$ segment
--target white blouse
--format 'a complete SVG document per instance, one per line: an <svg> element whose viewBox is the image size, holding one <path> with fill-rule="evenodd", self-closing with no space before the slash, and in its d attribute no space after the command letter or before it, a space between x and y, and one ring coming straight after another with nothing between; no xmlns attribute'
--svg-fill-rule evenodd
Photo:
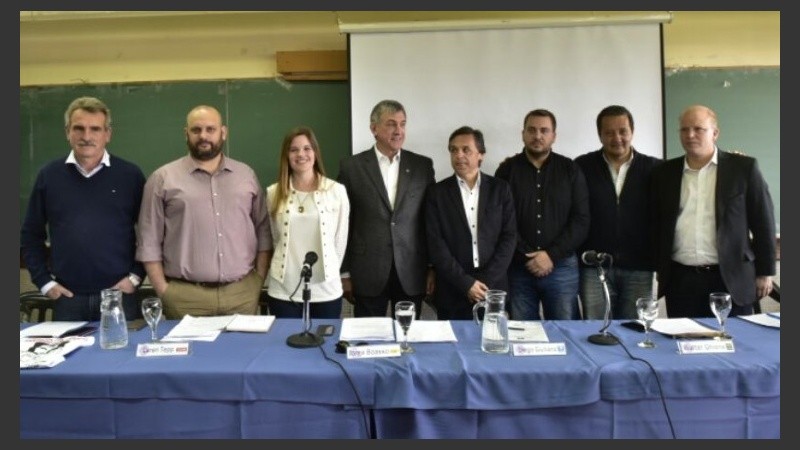
<svg viewBox="0 0 800 450"><path fill-rule="evenodd" d="M319 189L311 193L298 192L292 189L290 196L277 212L275 216L269 215L274 246L274 252L269 271L268 292L271 297L282 300L289 300L302 301L302 288L300 274L306 253L314 251L320 259L312 267L312 275L309 282L312 303L334 300L342 296L340 269L345 252L348 234L350 206L344 185L323 176ZM277 193L277 183L267 187L266 203L269 211ZM312 196L314 201L309 201L306 195Z"/></svg>

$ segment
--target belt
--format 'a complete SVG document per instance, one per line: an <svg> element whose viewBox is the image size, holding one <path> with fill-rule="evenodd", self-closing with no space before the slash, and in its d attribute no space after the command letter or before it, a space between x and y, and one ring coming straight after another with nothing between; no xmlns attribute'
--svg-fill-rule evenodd
<svg viewBox="0 0 800 450"><path fill-rule="evenodd" d="M674 266L683 270L692 271L699 273L704 273L715 272L719 271L719 264L711 265L700 265L692 266L684 265L678 262L672 261L672 263Z"/></svg>
<svg viewBox="0 0 800 450"><path fill-rule="evenodd" d="M179 278L165 277L169 281L177 281L194 285L205 288L210 288L215 289L219 288L241 281L241 279L233 281L225 282L210 282L192 281L184 279Z"/></svg>

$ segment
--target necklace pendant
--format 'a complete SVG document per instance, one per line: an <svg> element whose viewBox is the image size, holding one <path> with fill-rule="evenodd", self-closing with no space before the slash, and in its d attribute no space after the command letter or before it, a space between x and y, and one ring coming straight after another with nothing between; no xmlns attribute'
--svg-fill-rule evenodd
<svg viewBox="0 0 800 450"><path fill-rule="evenodd" d="M302 205L298 207L298 211L299 213L303 213L304 212L304 208Z"/></svg>

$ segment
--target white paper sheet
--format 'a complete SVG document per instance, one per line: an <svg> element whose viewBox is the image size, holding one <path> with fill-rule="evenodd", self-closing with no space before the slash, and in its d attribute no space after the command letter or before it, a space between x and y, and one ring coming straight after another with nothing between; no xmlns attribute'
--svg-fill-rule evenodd
<svg viewBox="0 0 800 450"><path fill-rule="evenodd" d="M394 319L387 317L364 317L360 318L343 318L339 339L350 341L395 341L395 336L393 326Z"/></svg>
<svg viewBox="0 0 800 450"><path fill-rule="evenodd" d="M773 328L780 328L780 318L773 315L773 313L767 314L768 313L759 314L740 316L736 316L739 318L756 324Z"/></svg>
<svg viewBox="0 0 800 450"><path fill-rule="evenodd" d="M650 330L669 336L676 337L697 338L714 337L719 335L719 330L705 325L690 318L661 318L654 321Z"/></svg>
<svg viewBox="0 0 800 450"><path fill-rule="evenodd" d="M50 321L46 322L42 322L24 329L20 331L20 337L59 337L69 332L87 325L89 323L85 321Z"/></svg>
<svg viewBox="0 0 800 450"><path fill-rule="evenodd" d="M166 341L184 341L189 340L214 341L222 331L233 319L233 315L221 316L195 317L186 314L181 321L162 339Z"/></svg>
<svg viewBox="0 0 800 450"><path fill-rule="evenodd" d="M250 332L257 332L264 333L268 332L275 320L275 315L250 315L236 314L230 322L226 325L225 330L227 331Z"/></svg>
<svg viewBox="0 0 800 450"><path fill-rule="evenodd" d="M545 331L541 322L537 321L525 321L509 320L508 324L509 328L509 342L549 342L549 339Z"/></svg>
<svg viewBox="0 0 800 450"><path fill-rule="evenodd" d="M446 320L414 320L411 325L408 332L408 342L458 342L450 322ZM396 335L400 340L402 336L402 329L398 323L394 321Z"/></svg>

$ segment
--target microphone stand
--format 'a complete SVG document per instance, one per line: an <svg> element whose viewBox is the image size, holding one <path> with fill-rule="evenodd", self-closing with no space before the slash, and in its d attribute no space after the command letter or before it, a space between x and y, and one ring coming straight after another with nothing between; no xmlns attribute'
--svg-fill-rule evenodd
<svg viewBox="0 0 800 450"><path fill-rule="evenodd" d="M303 303L303 332L291 335L287 338L286 342L290 347L299 348L305 348L318 347L324 342L323 338L309 331L311 323L310 320L310 290L308 285L311 275L311 270L309 266L301 275L304 281L304 288L302 293Z"/></svg>
<svg viewBox="0 0 800 450"><path fill-rule="evenodd" d="M608 333L607 330L610 325L610 318L611 306L610 295L608 287L604 268L603 267L603 262L602 260L598 262L597 267L598 277L602 285L605 302L605 309L604 324L597 334L589 335L588 340L589 342L600 345L615 345L619 344L619 340L614 336Z"/></svg>

